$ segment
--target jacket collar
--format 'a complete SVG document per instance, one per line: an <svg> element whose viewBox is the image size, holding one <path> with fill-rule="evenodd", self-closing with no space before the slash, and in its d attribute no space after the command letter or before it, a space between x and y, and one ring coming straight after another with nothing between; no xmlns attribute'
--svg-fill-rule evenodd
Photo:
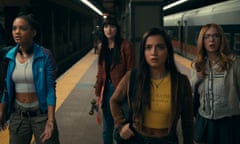
<svg viewBox="0 0 240 144"><path fill-rule="evenodd" d="M33 43L34 55L34 59L35 59L39 57L44 56L44 54L42 50L41 51L41 46L37 44L34 42ZM9 51L6 55L5 58L12 60L14 60L17 52L18 47L19 49L19 44L18 44L11 49Z"/></svg>

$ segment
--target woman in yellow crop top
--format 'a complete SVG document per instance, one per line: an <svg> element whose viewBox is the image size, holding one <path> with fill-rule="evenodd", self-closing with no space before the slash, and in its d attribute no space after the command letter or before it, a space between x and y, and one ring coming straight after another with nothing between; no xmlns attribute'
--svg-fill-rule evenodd
<svg viewBox="0 0 240 144"><path fill-rule="evenodd" d="M132 75L130 71L122 78L110 101L112 114L114 119L116 132L115 137L118 143L127 144L127 143L136 144L178 144L179 142L176 130L178 120L181 118L181 122L183 138L183 144L193 144L193 125L192 102L192 96L191 87L188 78L178 71L174 60L173 49L171 42L164 30L157 28L152 28L144 34L137 56L138 56L136 68L132 71L136 74ZM122 105L127 98L129 103L130 109L130 118L124 114ZM134 83L130 83L130 77L134 75ZM130 90L132 91L130 98L129 94Z"/></svg>

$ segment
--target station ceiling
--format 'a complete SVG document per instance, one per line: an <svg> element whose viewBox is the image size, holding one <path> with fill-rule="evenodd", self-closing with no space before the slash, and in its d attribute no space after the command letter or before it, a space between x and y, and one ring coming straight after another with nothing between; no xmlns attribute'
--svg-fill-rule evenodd
<svg viewBox="0 0 240 144"><path fill-rule="evenodd" d="M128 6L129 2L159 2L164 6L177 1L179 0L88 0L98 8L104 13L111 13L116 15L117 16L121 16L122 12L126 11L125 10ZM60 4L64 6L67 6L73 9L80 11L84 11L85 13L89 13L89 11L83 10L83 6L86 8L81 2L81 0L20 0L22 1L16 0L0 0L0 7L9 6L22 6L31 4L32 5L44 5L44 3L49 2L47 1L52 2ZM163 15L166 15L179 12L198 8L204 6L224 1L228 1L226 0L188 0L188 1L178 6L176 6L172 8L165 11Z"/></svg>
<svg viewBox="0 0 240 144"><path fill-rule="evenodd" d="M119 14L119 12L120 12L124 11L127 5L130 1L144 1L142 0L89 0L93 3L98 7L104 12L108 13ZM180 5L165 11L164 10L164 15L166 15L178 12L183 11L194 9L204 6L220 2L225 1L227 0L189 0L183 4ZM161 2L163 6L174 2L178 0L156 0L154 1L159 1ZM152 1L154 0L150 0L148 1ZM149 0L144 0L147 1Z"/></svg>

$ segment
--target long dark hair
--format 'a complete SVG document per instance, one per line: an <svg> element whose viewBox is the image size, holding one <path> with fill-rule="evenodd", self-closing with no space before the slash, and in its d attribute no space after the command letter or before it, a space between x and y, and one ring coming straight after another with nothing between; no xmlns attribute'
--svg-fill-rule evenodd
<svg viewBox="0 0 240 144"><path fill-rule="evenodd" d="M101 30L102 32L102 36L101 40L102 46L100 51L99 60L99 64L101 64L105 59L106 54L108 47L108 40L106 36L104 34L104 26L108 25L112 25L116 26L117 31L115 37L115 45L113 49L112 56L112 64L115 65L120 63L120 59L121 59L120 55L120 51L121 45L123 39L122 39L120 31L120 27L118 23L117 22L117 21L114 16L111 15L109 16L105 19L104 18Z"/></svg>
<svg viewBox="0 0 240 144"><path fill-rule="evenodd" d="M147 64L144 53L145 49L145 44L148 37L157 35L162 36L166 44L168 53L168 57L165 63L165 65L166 71L170 72L171 78L174 78L178 72L178 70L175 63L174 57L174 53L170 38L169 38L167 34L163 29L159 28L151 28L143 35L139 50L138 51L138 55L136 69L136 80L135 95L136 97L133 102L133 106L134 116L138 117L142 117L143 112L145 107L150 105L150 98L151 100L150 90L151 78L149 65Z"/></svg>

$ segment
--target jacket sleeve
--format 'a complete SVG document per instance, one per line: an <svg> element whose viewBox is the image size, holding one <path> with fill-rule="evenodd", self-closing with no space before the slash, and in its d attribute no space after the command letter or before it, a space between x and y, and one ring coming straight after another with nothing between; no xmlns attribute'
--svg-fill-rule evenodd
<svg viewBox="0 0 240 144"><path fill-rule="evenodd" d="M6 81L6 75L7 71L8 63L9 60L5 57L8 51L13 48L13 46L10 46L6 47L0 48L0 103L2 100L2 102L6 102L6 96L5 98L6 92L6 85L5 87ZM3 100L2 99L3 97Z"/></svg>
<svg viewBox="0 0 240 144"><path fill-rule="evenodd" d="M100 59L99 58L98 56L98 69L96 77L95 90L95 94L96 96L100 96L102 88L104 82L103 81L102 74L103 76L104 69L103 64L99 64ZM101 52L100 50L99 52Z"/></svg>
<svg viewBox="0 0 240 144"><path fill-rule="evenodd" d="M0 103L3 96L3 94L5 83L4 85L5 81L5 75L6 71L5 73L6 70L3 62L2 61L1 59L0 62Z"/></svg>
<svg viewBox="0 0 240 144"><path fill-rule="evenodd" d="M56 105L56 73L57 71L56 62L51 52L50 51L50 50L44 48L45 53L47 54L46 66L46 70L45 74L46 72L47 84L47 104L50 105Z"/></svg>
<svg viewBox="0 0 240 144"><path fill-rule="evenodd" d="M123 47L125 59L126 63L127 71L132 70L133 67L135 62L135 58L133 45L128 41L126 40L124 40L122 45Z"/></svg>
<svg viewBox="0 0 240 144"><path fill-rule="evenodd" d="M110 105L111 111L114 121L115 127L120 127L118 126L122 125L127 122L127 120L126 116L125 116L123 111L122 106L124 102L128 101L129 95L128 97L129 88L129 84L131 72L127 72L121 80L118 86L114 92L110 100Z"/></svg>
<svg viewBox="0 0 240 144"><path fill-rule="evenodd" d="M184 144L192 144L193 142L193 110L192 97L192 93L190 84L188 78L185 76L184 76L181 83L184 84L182 88L183 103L182 108L181 118L183 134L183 138Z"/></svg>
<svg viewBox="0 0 240 144"><path fill-rule="evenodd" d="M195 86L198 80L197 73L197 72L194 66L193 66L190 73L190 82L192 90L192 92L195 88Z"/></svg>

